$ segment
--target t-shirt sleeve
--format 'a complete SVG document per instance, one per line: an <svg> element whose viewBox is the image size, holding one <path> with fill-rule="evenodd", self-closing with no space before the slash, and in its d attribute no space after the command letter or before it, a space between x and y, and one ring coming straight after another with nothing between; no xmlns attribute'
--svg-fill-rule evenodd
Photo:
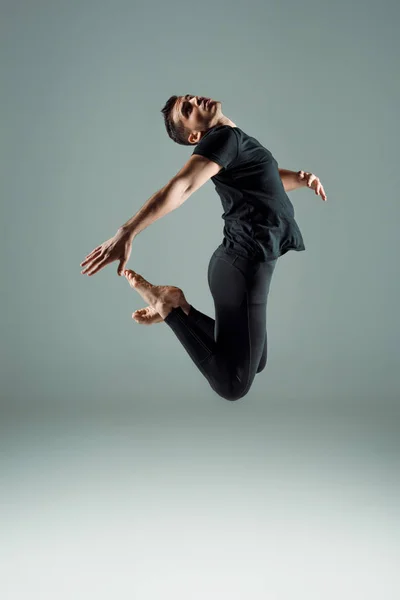
<svg viewBox="0 0 400 600"><path fill-rule="evenodd" d="M229 167L232 162L237 158L238 152L238 143L236 135L231 126L227 126L210 133L203 139L200 141L191 155L197 154L205 157L214 162L215 162L225 169Z"/></svg>

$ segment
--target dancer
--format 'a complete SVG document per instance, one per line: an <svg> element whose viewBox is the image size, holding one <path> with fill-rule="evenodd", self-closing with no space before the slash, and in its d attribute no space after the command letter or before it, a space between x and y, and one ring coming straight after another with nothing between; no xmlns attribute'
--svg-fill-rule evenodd
<svg viewBox="0 0 400 600"><path fill-rule="evenodd" d="M295 220L294 207L285 192L308 186L326 202L327 198L318 176L308 172L279 169L276 159L258 140L246 133L222 113L221 102L198 96L171 96L161 111L169 137L178 144L195 147L191 157L180 171L161 189L152 196L135 215L120 228L114 236L93 250L80 265L86 267L81 273L91 276L113 261L119 260L118 271L141 296L148 306L133 313L133 317L138 324L166 323L217 394L228 400L238 400L249 392L255 376L265 368L267 361L266 309L271 280L279 257L291 250L305 251L303 237ZM125 267L131 253L132 243L136 236L153 222L179 207L211 178L222 203L224 224L222 241L211 257L208 269L208 283L214 301L215 319L202 313L188 302L182 290L172 285L152 285L137 273Z"/></svg>

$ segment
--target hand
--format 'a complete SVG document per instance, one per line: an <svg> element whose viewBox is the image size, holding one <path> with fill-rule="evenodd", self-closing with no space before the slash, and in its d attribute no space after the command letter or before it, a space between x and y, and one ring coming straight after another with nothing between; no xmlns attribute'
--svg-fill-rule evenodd
<svg viewBox="0 0 400 600"><path fill-rule="evenodd" d="M85 259L80 266L87 266L81 273L90 276L94 274L113 261L119 260L118 275L122 277L125 266L129 259L131 253L132 243L134 237L131 232L125 230L120 228L114 236L93 250Z"/></svg>
<svg viewBox="0 0 400 600"><path fill-rule="evenodd" d="M315 175L309 172L299 171L298 174L300 180L305 180L308 187L315 190L316 195L320 195L324 201L328 201L327 200L326 194L322 185L319 178Z"/></svg>

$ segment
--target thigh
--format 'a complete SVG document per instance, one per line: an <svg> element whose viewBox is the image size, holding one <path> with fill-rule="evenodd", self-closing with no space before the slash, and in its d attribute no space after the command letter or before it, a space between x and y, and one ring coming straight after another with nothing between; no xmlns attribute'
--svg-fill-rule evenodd
<svg viewBox="0 0 400 600"><path fill-rule="evenodd" d="M270 288L271 279L277 263L277 259L270 261L263 262L251 260L232 253L228 253L219 247L214 253L211 258L208 269L208 283L215 302L219 305L236 307L242 304L246 296L249 305L266 304Z"/></svg>
<svg viewBox="0 0 400 600"><path fill-rule="evenodd" d="M217 308L224 307L234 309L241 306L247 293L247 281L241 268L240 270L234 265L237 259L237 255L229 254L225 251L217 248L210 260L208 268L208 284L216 306Z"/></svg>
<svg viewBox="0 0 400 600"><path fill-rule="evenodd" d="M271 264L267 268L264 263L257 262L217 249L210 261L208 272L208 280L215 307L215 339L217 346L217 353L226 357L231 365L242 380L254 376L259 365L264 347L266 326L266 305L271 269Z"/></svg>
<svg viewBox="0 0 400 600"><path fill-rule="evenodd" d="M251 343L251 349L253 356L251 363L252 374L254 376L263 361L265 366L267 351L267 305L272 277L277 263L277 258L273 261L264 262L260 263L255 273L250 276L248 280L248 296L249 332Z"/></svg>

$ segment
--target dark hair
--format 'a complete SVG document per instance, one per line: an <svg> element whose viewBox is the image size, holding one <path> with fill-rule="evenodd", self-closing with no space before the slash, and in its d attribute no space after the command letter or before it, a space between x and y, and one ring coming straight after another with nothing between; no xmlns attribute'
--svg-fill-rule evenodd
<svg viewBox="0 0 400 600"><path fill-rule="evenodd" d="M161 111L164 117L165 126L168 134L171 139L175 142L181 145L190 146L194 146L188 140L188 136L190 132L182 123L181 121L175 122L172 118L172 110L178 98L179 97L175 95L170 97Z"/></svg>

